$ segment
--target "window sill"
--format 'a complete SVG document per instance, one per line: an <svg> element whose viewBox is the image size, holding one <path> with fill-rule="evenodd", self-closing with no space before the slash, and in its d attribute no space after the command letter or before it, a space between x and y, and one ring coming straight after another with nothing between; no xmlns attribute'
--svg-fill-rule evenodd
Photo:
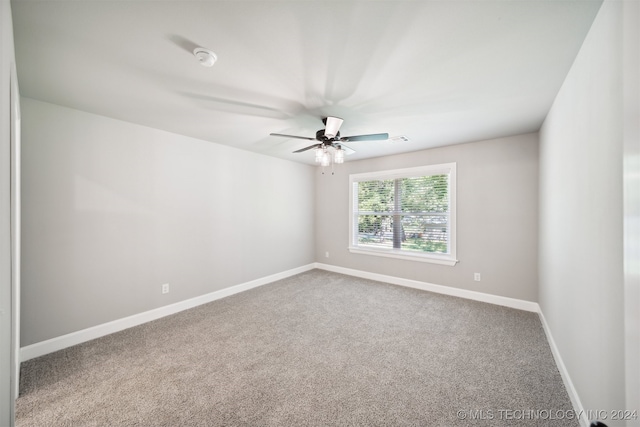
<svg viewBox="0 0 640 427"><path fill-rule="evenodd" d="M414 254L403 251L388 249L390 250L382 249L374 249L358 247L349 247L349 251L352 253L377 256L400 259L413 261L424 262L449 266L454 266L459 261L453 257L446 255L441 255L431 254L427 255L423 254Z"/></svg>

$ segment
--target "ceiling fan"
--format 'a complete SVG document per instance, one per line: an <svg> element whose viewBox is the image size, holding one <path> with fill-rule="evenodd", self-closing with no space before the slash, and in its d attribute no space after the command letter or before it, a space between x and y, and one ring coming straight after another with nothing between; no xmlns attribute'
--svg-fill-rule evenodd
<svg viewBox="0 0 640 427"><path fill-rule="evenodd" d="M343 142L372 141L377 140L385 140L389 138L388 133L371 134L341 137L339 130L344 119L330 116L322 119L325 125L325 129L318 130L315 137L307 137L275 133L269 135L307 140L320 142L295 151L292 153L300 153L315 148L316 150L316 162L321 163L323 166L328 165L331 159L328 154L328 148L332 147L335 151L333 159L335 163L342 163L344 160L344 154L351 154L356 151L344 145Z"/></svg>

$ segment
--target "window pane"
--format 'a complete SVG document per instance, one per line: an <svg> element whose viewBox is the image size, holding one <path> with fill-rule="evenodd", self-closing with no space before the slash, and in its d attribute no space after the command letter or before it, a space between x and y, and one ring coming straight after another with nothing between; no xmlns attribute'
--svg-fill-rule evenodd
<svg viewBox="0 0 640 427"><path fill-rule="evenodd" d="M362 181L356 183L358 197L354 209L357 231L356 245L369 247L395 249L414 252L446 254L450 253L449 240L449 174L436 174L394 179ZM400 226L394 228L394 221L400 221Z"/></svg>
<svg viewBox="0 0 640 427"><path fill-rule="evenodd" d="M448 221L447 216L441 215L430 215L426 216L423 215L419 216L403 216L402 221L403 238L402 241L402 249L411 251L440 253L448 253Z"/></svg>
<svg viewBox="0 0 640 427"><path fill-rule="evenodd" d="M448 253L448 230L447 217L442 215L427 216L421 215L419 216L403 216L401 220L402 228L402 250L436 253ZM358 245L362 246L393 249L393 217L380 215L359 215L358 220Z"/></svg>
<svg viewBox="0 0 640 427"><path fill-rule="evenodd" d="M448 212L448 174L405 178L401 180L401 208L403 212L410 212L414 213L421 212Z"/></svg>
<svg viewBox="0 0 640 427"><path fill-rule="evenodd" d="M379 212L392 212L394 203L394 180L385 180L383 181L368 181L358 183L358 211Z"/></svg>
<svg viewBox="0 0 640 427"><path fill-rule="evenodd" d="M358 245L376 247L393 248L393 226L392 217L387 215L358 215Z"/></svg>

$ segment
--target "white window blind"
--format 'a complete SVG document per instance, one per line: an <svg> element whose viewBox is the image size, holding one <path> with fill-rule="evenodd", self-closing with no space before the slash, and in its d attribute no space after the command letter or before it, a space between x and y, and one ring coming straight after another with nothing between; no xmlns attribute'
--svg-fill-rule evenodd
<svg viewBox="0 0 640 427"><path fill-rule="evenodd" d="M451 265L455 265L455 163L425 167L368 174L351 175L350 179L352 203L351 214L351 250L387 256L421 258L426 261L438 262Z"/></svg>

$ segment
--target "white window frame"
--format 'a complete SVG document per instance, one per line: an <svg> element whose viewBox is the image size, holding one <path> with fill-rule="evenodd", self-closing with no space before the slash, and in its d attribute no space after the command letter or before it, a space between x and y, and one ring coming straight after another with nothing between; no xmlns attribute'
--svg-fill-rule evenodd
<svg viewBox="0 0 640 427"><path fill-rule="evenodd" d="M412 168L354 174L349 175L349 251L352 253L370 255L431 263L450 266L454 266L458 261L456 257L456 162L451 163L431 165ZM354 184L361 181L384 180L432 175L445 174L449 175L449 225L448 229L449 239L448 245L449 253L445 254L418 252L389 248L372 248L358 245L357 226L358 219L357 212L357 201L354 197Z"/></svg>

